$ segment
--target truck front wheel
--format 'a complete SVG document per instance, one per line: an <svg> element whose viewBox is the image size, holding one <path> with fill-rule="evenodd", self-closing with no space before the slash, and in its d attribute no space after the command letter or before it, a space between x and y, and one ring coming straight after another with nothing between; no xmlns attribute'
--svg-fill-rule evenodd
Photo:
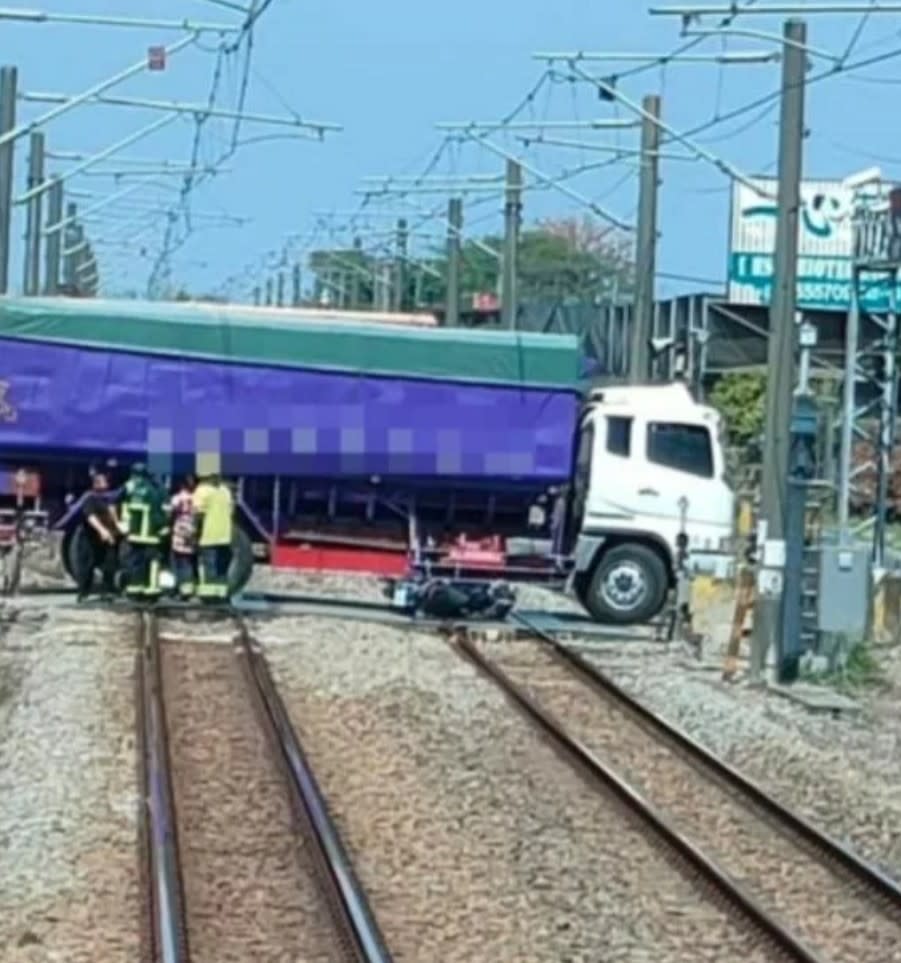
<svg viewBox="0 0 901 963"><path fill-rule="evenodd" d="M599 622L624 625L646 623L655 617L663 607L668 589L668 578L665 562L656 551L642 544L622 544L611 549L603 554L582 594L581 601L593 618Z"/></svg>

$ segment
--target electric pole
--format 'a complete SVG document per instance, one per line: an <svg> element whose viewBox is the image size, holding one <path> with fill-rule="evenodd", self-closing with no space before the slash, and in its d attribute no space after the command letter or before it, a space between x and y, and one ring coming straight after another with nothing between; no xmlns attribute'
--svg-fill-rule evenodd
<svg viewBox="0 0 901 963"><path fill-rule="evenodd" d="M83 230L76 220L77 214L77 205L73 202L69 202L66 206L66 214L67 226L64 231L65 252L63 258L64 281L67 292L70 296L75 294L77 258L78 250L83 240Z"/></svg>
<svg viewBox="0 0 901 963"><path fill-rule="evenodd" d="M755 606L751 666L752 678L759 679L764 669L768 651L775 646L780 628L785 560L785 517L787 497L791 417L795 375L797 265L803 142L806 57L806 25L803 20L791 19L785 22L784 31L778 177L777 216L773 287L769 316L766 411L758 540L761 561Z"/></svg>
<svg viewBox="0 0 901 963"><path fill-rule="evenodd" d="M359 236L355 236L353 242L353 264L357 269L351 272L350 285L350 298L348 306L350 310L360 310L362 305L362 293L361 276L364 272L363 265L364 261L364 257L362 249L362 240Z"/></svg>
<svg viewBox="0 0 901 963"><path fill-rule="evenodd" d="M659 179L659 159L661 103L658 95L647 95L643 100L640 166L639 208L636 238L636 285L633 311L630 362L630 379L633 384L644 383L650 377L649 344L653 334L657 233L657 210Z"/></svg>
<svg viewBox="0 0 901 963"><path fill-rule="evenodd" d="M59 294L60 279L60 265L63 235L63 231L56 230L47 235L45 245L45 270L44 293L49 296L55 296ZM48 205L46 223L46 227L51 227L63 221L63 183L58 178L54 178L48 192Z"/></svg>
<svg viewBox="0 0 901 963"><path fill-rule="evenodd" d="M14 174L14 141L10 140L0 145L0 294L7 294L9 286L10 239L11 230L12 197ZM14 130L16 125L17 74L17 68L10 66L5 66L0 69L0 136Z"/></svg>
<svg viewBox="0 0 901 963"><path fill-rule="evenodd" d="M37 296L40 292L40 265L42 193L36 193L27 203L23 292L25 296ZM44 179L44 160L45 148L44 133L37 131L30 134L30 146L28 184L29 191L41 186Z"/></svg>
<svg viewBox="0 0 901 963"><path fill-rule="evenodd" d="M502 307L502 326L513 331L517 325L518 303L517 278L517 265L519 234L521 219L522 169L519 163L508 159L506 173L505 229L502 275L501 303Z"/></svg>
<svg viewBox="0 0 901 963"><path fill-rule="evenodd" d="M295 263L292 270L292 306L296 308L301 306L301 298L302 276L301 267L300 263Z"/></svg>
<svg viewBox="0 0 901 963"><path fill-rule="evenodd" d="M407 264L408 230L406 219L400 218L397 223L395 266L394 311L399 312L404 311L407 303Z"/></svg>
<svg viewBox="0 0 901 963"><path fill-rule="evenodd" d="M379 310L385 312L389 311L391 306L391 288L392 266L390 262L386 258L381 267L378 288L379 289L378 306Z"/></svg>
<svg viewBox="0 0 901 963"><path fill-rule="evenodd" d="M463 222L463 203L461 198L451 198L448 205L447 268L447 284L444 326L453 327L459 326L460 320L460 272L461 250L461 234Z"/></svg>

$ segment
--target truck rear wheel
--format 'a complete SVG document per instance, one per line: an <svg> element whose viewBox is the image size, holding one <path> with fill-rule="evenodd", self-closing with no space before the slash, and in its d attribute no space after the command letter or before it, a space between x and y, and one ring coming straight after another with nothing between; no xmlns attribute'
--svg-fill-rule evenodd
<svg viewBox="0 0 901 963"><path fill-rule="evenodd" d="M581 597L582 603L596 621L622 625L646 623L659 613L665 602L669 582L665 563L659 554L651 548L640 544L621 544L604 553L594 571Z"/></svg>
<svg viewBox="0 0 901 963"><path fill-rule="evenodd" d="M64 533L60 545L60 553L62 566L65 572L73 582L77 581L76 570L76 551L73 547L76 532L80 529L78 526L68 528Z"/></svg>
<svg viewBox="0 0 901 963"><path fill-rule="evenodd" d="M93 557L87 534L82 526L77 526L68 530L65 534L61 546L63 566L67 574L76 584L80 584L81 575L93 562ZM124 542L120 542L117 551L118 560L114 574L114 584L118 591L124 587L125 567L125 559L128 548ZM94 572L95 579L98 573Z"/></svg>
<svg viewBox="0 0 901 963"><path fill-rule="evenodd" d="M80 525L67 530L62 543L62 559L65 570L71 579L78 585L81 575L85 568L91 565L91 553L86 534Z"/></svg>
<svg viewBox="0 0 901 963"><path fill-rule="evenodd" d="M247 533L242 529L236 526L232 544L232 556L228 574L228 588L230 596L237 594L245 587L251 576L254 564L253 545Z"/></svg>

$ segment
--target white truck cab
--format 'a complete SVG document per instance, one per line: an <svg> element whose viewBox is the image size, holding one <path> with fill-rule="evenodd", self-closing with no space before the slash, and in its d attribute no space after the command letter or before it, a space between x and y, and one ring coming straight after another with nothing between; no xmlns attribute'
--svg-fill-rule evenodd
<svg viewBox="0 0 901 963"><path fill-rule="evenodd" d="M734 496L726 480L720 416L713 408L695 402L683 383L661 386L623 386L592 391L582 417L574 478L572 509L576 530L574 590L595 619L623 624L648 621L659 612L674 581L678 555L678 537L684 530L690 554L728 552L733 534Z"/></svg>

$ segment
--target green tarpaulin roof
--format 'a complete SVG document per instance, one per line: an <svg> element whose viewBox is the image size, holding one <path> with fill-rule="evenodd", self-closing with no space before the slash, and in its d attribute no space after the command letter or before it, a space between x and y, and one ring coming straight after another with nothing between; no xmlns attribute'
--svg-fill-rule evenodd
<svg viewBox="0 0 901 963"><path fill-rule="evenodd" d="M281 310L199 304L53 298L5 298L0 298L0 337L133 352L164 354L219 361L370 373L391 376L577 390L579 371L579 348L576 336L517 332L489 332L458 328L419 327L361 322L359 313L327 319L302 309Z"/></svg>

